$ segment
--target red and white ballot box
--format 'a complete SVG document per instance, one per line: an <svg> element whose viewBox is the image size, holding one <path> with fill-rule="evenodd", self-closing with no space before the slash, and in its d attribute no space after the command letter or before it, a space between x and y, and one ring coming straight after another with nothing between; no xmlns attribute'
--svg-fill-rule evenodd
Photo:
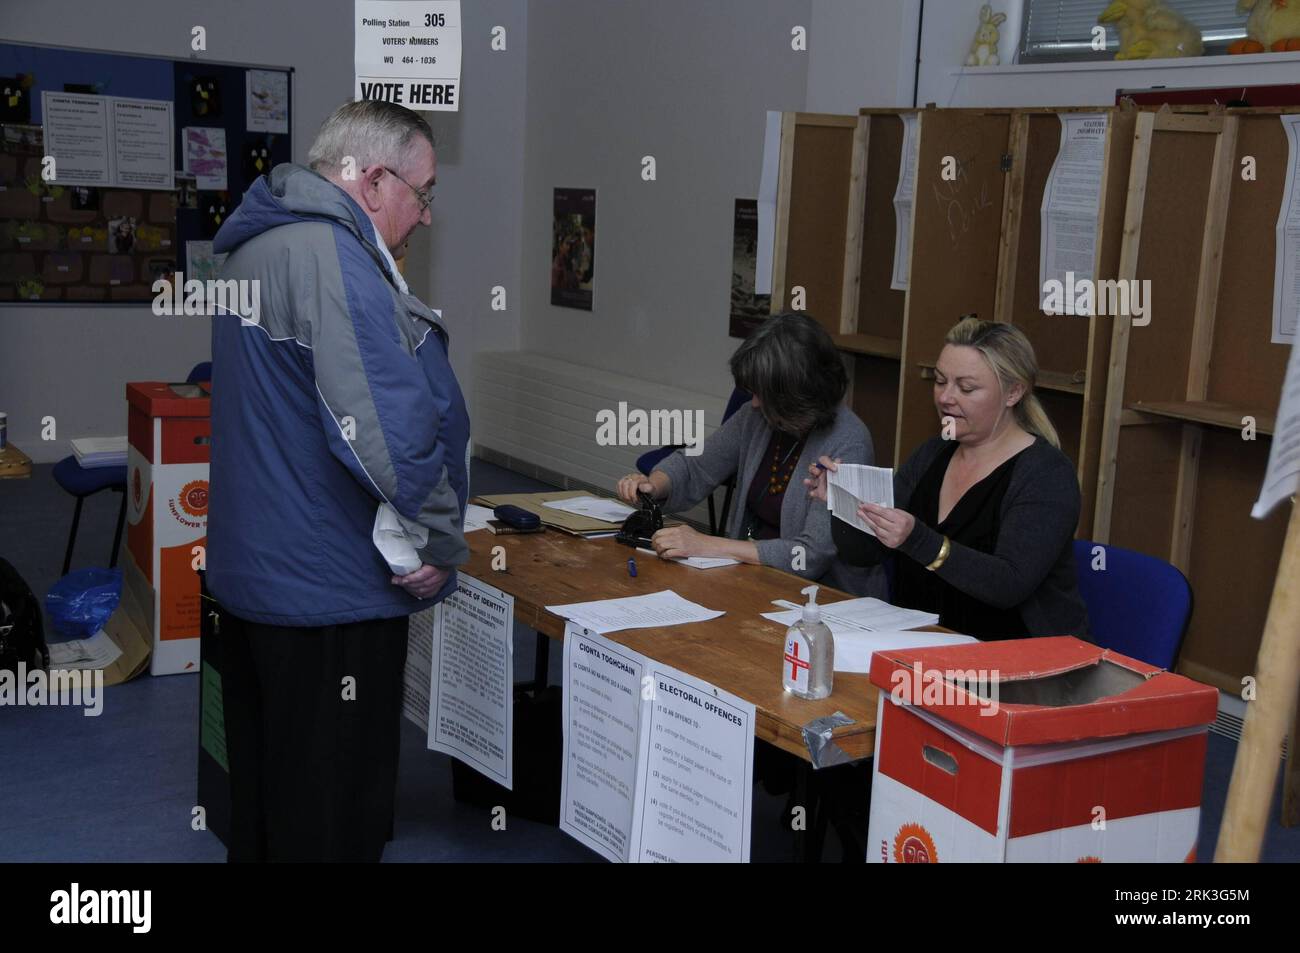
<svg viewBox="0 0 1300 953"><path fill-rule="evenodd" d="M880 690L867 856L869 862L1033 862L1190 861L1195 859L1208 725L1216 718L1218 691L1210 687L1068 636L876 652L869 677Z"/></svg>
<svg viewBox="0 0 1300 953"><path fill-rule="evenodd" d="M198 385L151 382L128 383L127 557L124 569L124 584L131 587L149 622L152 640L151 675L199 671L200 588L198 574L206 541L210 444L210 397Z"/></svg>

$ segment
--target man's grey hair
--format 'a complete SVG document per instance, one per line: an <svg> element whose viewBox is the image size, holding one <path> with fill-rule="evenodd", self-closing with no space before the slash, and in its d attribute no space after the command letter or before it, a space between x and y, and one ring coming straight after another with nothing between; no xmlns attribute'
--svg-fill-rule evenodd
<svg viewBox="0 0 1300 953"><path fill-rule="evenodd" d="M379 101L348 102L337 109L322 125L308 154L308 164L314 171L326 175L339 172L348 156L354 157L356 171L375 165L401 166L417 136L422 137L433 147L435 143L432 131L427 121L415 112L395 104Z"/></svg>

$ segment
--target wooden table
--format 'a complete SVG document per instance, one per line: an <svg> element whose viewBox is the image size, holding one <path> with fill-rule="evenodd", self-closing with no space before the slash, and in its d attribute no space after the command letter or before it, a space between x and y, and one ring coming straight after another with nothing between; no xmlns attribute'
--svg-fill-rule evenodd
<svg viewBox="0 0 1300 953"><path fill-rule="evenodd" d="M873 756L878 692L865 674L835 673L833 694L819 701L803 700L784 692L780 673L786 627L760 617L760 613L780 610L770 602L781 597L801 605L807 580L767 567L744 565L699 570L667 562L607 539L587 540L548 530L538 534L498 535L482 530L466 534L472 556L461 570L515 597L515 619L552 638L562 639L566 620L545 610L545 606L640 595L671 589L684 598L727 614L714 620L677 627L619 630L608 637L627 647L707 681L756 705L756 737L811 762L801 728L809 722L840 710L854 722L833 730L833 742L854 760ZM851 596L825 586L818 592L819 601L834 602ZM491 569L493 547L505 547L506 570ZM636 557L638 577L629 576L627 560Z"/></svg>
<svg viewBox="0 0 1300 953"><path fill-rule="evenodd" d="M0 451L0 479L25 478L30 477L32 464L30 458L12 443L6 443L4 449Z"/></svg>

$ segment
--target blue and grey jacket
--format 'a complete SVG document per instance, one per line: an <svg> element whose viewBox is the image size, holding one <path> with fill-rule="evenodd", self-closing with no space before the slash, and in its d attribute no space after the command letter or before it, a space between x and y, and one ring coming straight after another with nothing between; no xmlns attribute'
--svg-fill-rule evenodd
<svg viewBox="0 0 1300 953"><path fill-rule="evenodd" d="M377 246L378 236L364 212L344 191L309 169L286 163L256 181L214 239L215 253L229 253L221 278L259 281L260 312L255 323L228 314L213 317L213 379L210 502L206 561L209 590L224 607L246 620L276 625L315 626L407 615L455 591L455 572L434 600L417 600L396 585L371 536L378 503L389 502L402 516L429 528L429 541L419 554L423 563L452 568L469 557L462 530L467 491L468 414L448 357L447 333L429 307L398 290Z"/></svg>

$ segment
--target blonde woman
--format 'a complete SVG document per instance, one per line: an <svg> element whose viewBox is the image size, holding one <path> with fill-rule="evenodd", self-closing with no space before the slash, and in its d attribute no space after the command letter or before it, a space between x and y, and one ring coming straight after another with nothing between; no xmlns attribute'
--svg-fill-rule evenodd
<svg viewBox="0 0 1300 953"><path fill-rule="evenodd" d="M1087 613L1077 588L1072 541L1080 510L1080 494L1073 466L1059 448L1058 436L1033 391L1038 366L1028 338L1016 327L967 317L950 330L936 366L934 401L944 434L920 446L895 474L895 508L863 504L858 511L876 537L834 519L833 533L840 559L854 566L876 565L895 555L894 604L939 613L941 625L984 639L1070 634L1087 636ZM815 499L825 499L825 475L814 466L805 482ZM833 470L839 461L823 457L820 465Z"/></svg>

